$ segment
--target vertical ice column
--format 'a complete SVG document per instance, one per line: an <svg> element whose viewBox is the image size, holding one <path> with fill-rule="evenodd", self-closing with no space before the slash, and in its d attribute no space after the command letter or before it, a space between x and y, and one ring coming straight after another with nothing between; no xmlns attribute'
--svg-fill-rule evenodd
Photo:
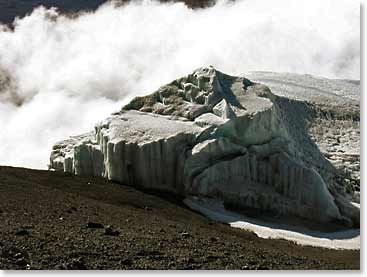
<svg viewBox="0 0 367 277"><path fill-rule="evenodd" d="M267 167L265 162L263 161L259 161L258 164L258 178L257 180L262 184L266 184Z"/></svg>
<svg viewBox="0 0 367 277"><path fill-rule="evenodd" d="M246 179L251 179L250 164L249 158L250 156L247 152L244 156L244 165L243 163L244 169L244 175Z"/></svg>
<svg viewBox="0 0 367 277"><path fill-rule="evenodd" d="M296 183L296 172L297 168L294 166L290 166L289 169L289 177L288 181L289 189L287 196L291 197L291 198L295 197Z"/></svg>
<svg viewBox="0 0 367 277"><path fill-rule="evenodd" d="M251 179L256 182L257 182L257 162L256 155L252 154L250 156L250 165Z"/></svg>
<svg viewBox="0 0 367 277"><path fill-rule="evenodd" d="M282 187L282 191L281 192L285 195L289 194L288 193L288 174L289 174L288 170L288 166L287 164L283 162L284 163L280 163L280 175Z"/></svg>
<svg viewBox="0 0 367 277"><path fill-rule="evenodd" d="M266 171L267 178L267 182L270 186L274 186L274 179L272 166L270 162L269 162L267 163L266 164L267 168L266 166L267 173Z"/></svg>

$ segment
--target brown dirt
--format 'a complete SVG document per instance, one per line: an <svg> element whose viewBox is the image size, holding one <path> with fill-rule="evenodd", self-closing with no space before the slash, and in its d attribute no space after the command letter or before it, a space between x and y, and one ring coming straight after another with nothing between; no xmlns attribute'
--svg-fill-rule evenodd
<svg viewBox="0 0 367 277"><path fill-rule="evenodd" d="M299 246L284 240L269 240L258 238L255 234L214 222L184 207L178 199L168 194L155 195L130 187L110 182L104 179L72 176L62 173L7 167L0 167L0 244L0 269L360 269L360 251L341 251Z"/></svg>

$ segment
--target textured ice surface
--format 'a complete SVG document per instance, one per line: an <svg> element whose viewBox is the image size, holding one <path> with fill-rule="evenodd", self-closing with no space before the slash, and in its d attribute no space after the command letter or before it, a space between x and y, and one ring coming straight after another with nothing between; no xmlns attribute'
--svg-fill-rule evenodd
<svg viewBox="0 0 367 277"><path fill-rule="evenodd" d="M304 74L306 75L299 74L267 72L255 71L247 73L246 77L253 81L264 84L270 87L272 92L277 95L287 97L293 99L305 101L310 101L320 103L323 101L340 104L345 102L349 103L352 101L359 103L360 95L360 80L352 80L330 79Z"/></svg>
<svg viewBox="0 0 367 277"><path fill-rule="evenodd" d="M186 76L172 82L145 96L135 98L119 112L96 125L94 133L62 142L54 146L51 156L51 168L77 174L99 176L130 185L167 191L177 194L207 196L221 199L237 207L248 207L265 211L274 211L283 215L294 215L321 222L337 221L347 225L359 225L359 210L351 204L347 193L336 179L338 172L330 162L326 160L309 134L309 122L323 112L324 98L330 98L335 107L340 98L352 105L356 101L348 97L339 96L332 91L339 87L346 90L350 88L342 82L295 75L270 75L280 86L275 89L283 92L282 96L275 94L266 86L243 77L230 76L210 67L203 67ZM311 104L300 98L306 92L317 99ZM296 101L288 96L293 90Z"/></svg>

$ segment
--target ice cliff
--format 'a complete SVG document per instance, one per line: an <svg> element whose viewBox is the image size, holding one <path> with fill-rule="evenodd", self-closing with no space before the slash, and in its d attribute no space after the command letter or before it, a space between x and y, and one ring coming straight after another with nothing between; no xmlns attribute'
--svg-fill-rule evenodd
<svg viewBox="0 0 367 277"><path fill-rule="evenodd" d="M340 188L336 180L337 170L322 154L308 133L308 125L314 113L311 103L273 94L267 86L253 82L246 78L226 75L212 67L205 67L197 70L185 77L176 80L162 87L152 94L134 99L119 112L96 125L93 132L57 143L52 149L49 168L81 175L100 176L129 185L166 191L184 196L193 195L218 198L234 207L255 209L275 212L281 215L294 215L321 222L337 221L349 225L359 225L359 209L350 204L350 199Z"/></svg>

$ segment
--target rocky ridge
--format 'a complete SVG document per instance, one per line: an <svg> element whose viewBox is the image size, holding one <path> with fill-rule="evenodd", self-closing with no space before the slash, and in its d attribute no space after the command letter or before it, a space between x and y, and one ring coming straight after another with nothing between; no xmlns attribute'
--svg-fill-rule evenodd
<svg viewBox="0 0 367 277"><path fill-rule="evenodd" d="M246 78L226 75L212 67L205 67L162 87L150 95L135 98L118 113L96 125L94 132L58 143L53 148L50 160L50 168L79 175L100 176L129 185L171 192L182 196L195 195L222 199L232 207L255 209L274 212L280 215L294 215L320 222L337 222L349 225L359 225L359 209L350 203L351 198L338 179L339 171L323 155L309 134L309 125L315 118L315 106L305 101L277 95L271 92L267 86L253 82Z"/></svg>

